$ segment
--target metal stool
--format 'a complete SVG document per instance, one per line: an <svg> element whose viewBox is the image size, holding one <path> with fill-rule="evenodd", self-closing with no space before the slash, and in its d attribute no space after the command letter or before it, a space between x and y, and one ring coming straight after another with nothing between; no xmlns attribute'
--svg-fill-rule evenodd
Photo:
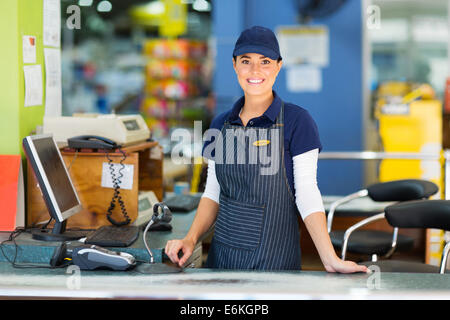
<svg viewBox="0 0 450 320"><path fill-rule="evenodd" d="M345 232L343 249L345 249L349 238L355 230L374 221L386 219L389 224L395 228L426 228L441 229L446 231L450 231L450 200L420 200L416 201L409 201L393 205L386 207L384 212L368 218L358 223L351 227ZM372 261L361 263L367 266L377 266L381 272L400 272L423 273L445 273L450 246L450 240L444 247L441 260L440 267L433 266L422 263L402 261L390 260L379 261L375 262Z"/></svg>
<svg viewBox="0 0 450 320"><path fill-rule="evenodd" d="M341 258L345 261L346 253L349 252L367 255L372 257L372 261L378 260L378 256L383 256L383 258L388 258L393 254L395 250L402 251L407 251L412 249L414 240L410 237L398 234L398 228L394 227L393 233L383 231L371 230L359 230L353 233L351 240L347 240L344 247L344 231L332 231L332 224L336 209L341 205L355 199L368 196L374 201L379 202L400 202L414 200L427 199L438 191L437 185L430 181L415 179L406 179L374 184L365 189L359 191L342 198L331 204L327 219L327 226L331 241L336 250L341 250Z"/></svg>

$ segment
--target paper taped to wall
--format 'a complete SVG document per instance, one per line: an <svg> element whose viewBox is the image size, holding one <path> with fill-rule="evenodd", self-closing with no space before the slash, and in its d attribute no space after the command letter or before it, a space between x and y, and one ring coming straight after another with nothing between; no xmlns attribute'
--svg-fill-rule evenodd
<svg viewBox="0 0 450 320"><path fill-rule="evenodd" d="M296 66L292 66L287 68L286 81L288 90L292 92L318 92L322 90L322 78L321 69L315 66L309 65L300 65Z"/></svg>
<svg viewBox="0 0 450 320"><path fill-rule="evenodd" d="M61 73L61 50L52 48L44 48L45 66L46 81L46 85L45 112L45 116L61 116L62 112L62 96Z"/></svg>
<svg viewBox="0 0 450 320"><path fill-rule="evenodd" d="M37 106L42 105L43 95L42 72L41 65L27 65L23 67L24 71L25 91L24 107Z"/></svg>
<svg viewBox="0 0 450 320"><path fill-rule="evenodd" d="M28 36L26 35L22 37L22 45L23 59L23 63L28 64L35 64L36 62L36 37L32 36Z"/></svg>
<svg viewBox="0 0 450 320"><path fill-rule="evenodd" d="M131 190L133 186L134 165L130 165L124 164L122 169L122 165L118 163L112 163L113 173L114 177L118 179L119 187L122 189ZM110 163L104 162L102 166L102 177L101 186L107 188L114 188L113 178L111 172L110 167Z"/></svg>

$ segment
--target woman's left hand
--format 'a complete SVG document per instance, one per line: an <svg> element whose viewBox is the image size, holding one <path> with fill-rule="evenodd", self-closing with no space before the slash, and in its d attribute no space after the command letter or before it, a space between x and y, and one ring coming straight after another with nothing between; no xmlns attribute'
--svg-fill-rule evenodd
<svg viewBox="0 0 450 320"><path fill-rule="evenodd" d="M363 265L359 265L354 262L350 261L345 261L337 257L329 264L324 264L326 271L328 272L335 273L333 272L342 273L355 273L357 272L370 273L370 269Z"/></svg>

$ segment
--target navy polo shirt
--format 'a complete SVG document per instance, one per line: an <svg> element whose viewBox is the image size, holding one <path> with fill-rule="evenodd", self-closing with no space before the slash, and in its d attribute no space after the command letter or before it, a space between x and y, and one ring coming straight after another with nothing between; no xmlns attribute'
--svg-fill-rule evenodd
<svg viewBox="0 0 450 320"><path fill-rule="evenodd" d="M307 110L294 104L284 102L284 154L286 172L289 184L294 194L293 163L292 157L317 148L320 151L322 147L319 136L318 129L315 122ZM267 128L274 124L281 109L282 101L274 90L273 92L274 100L262 116L251 119L247 122L247 127L258 127ZM221 130L227 119L232 125L243 125L239 115L245 101L244 95L234 105L231 109L216 116L212 121L210 128ZM212 141L205 141L203 149L211 143L215 143L213 138Z"/></svg>

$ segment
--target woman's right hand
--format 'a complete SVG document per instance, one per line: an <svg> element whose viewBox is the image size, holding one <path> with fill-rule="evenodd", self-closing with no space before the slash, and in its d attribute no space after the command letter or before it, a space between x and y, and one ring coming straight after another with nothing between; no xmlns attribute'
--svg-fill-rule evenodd
<svg viewBox="0 0 450 320"><path fill-rule="evenodd" d="M192 254L196 245L204 234L213 226L216 219L219 206L217 202L206 197L201 197L194 220L187 234L183 239L169 240L165 247L165 252L172 262L182 267ZM183 253L179 256L180 251Z"/></svg>
<svg viewBox="0 0 450 320"><path fill-rule="evenodd" d="M192 254L195 247L195 243L185 238L183 239L169 240L166 244L165 248L165 252L172 262L179 265L181 268L185 264L188 259ZM180 258L179 256L180 249L183 254Z"/></svg>

